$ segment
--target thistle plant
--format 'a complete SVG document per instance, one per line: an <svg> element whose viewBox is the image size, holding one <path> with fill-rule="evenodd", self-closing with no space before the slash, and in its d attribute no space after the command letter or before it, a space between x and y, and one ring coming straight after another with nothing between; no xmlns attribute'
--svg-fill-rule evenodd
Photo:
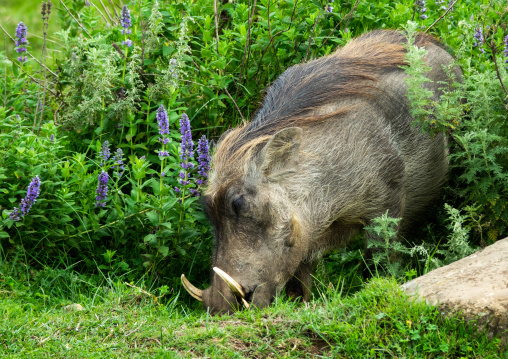
<svg viewBox="0 0 508 359"><path fill-rule="evenodd" d="M112 113L109 104L117 102L117 95L114 90L121 85L118 75L116 59L119 55L116 50L109 45L102 44L95 40L89 40L81 37L72 42L64 42L65 46L74 47L74 60L71 55L70 67L65 69L73 84L70 88L66 101L71 109L63 118L63 126L72 126L77 129L82 130L88 126L93 126L100 124L100 135L102 136L105 118L115 119L125 117L125 111Z"/></svg>
<svg viewBox="0 0 508 359"><path fill-rule="evenodd" d="M27 29L26 25L22 22L19 22L16 29L15 46L16 44L16 52L20 54L19 58L18 56L18 61L22 62L26 62L27 57L22 55L27 52L28 41L27 40Z"/></svg>
<svg viewBox="0 0 508 359"><path fill-rule="evenodd" d="M476 249L469 244L469 234L470 230L464 225L467 219L467 215L462 215L460 211L445 203L445 209L448 214L449 222L447 226L450 232L444 249L438 250L438 253L445 255L444 262L448 264L465 257L476 251Z"/></svg>
<svg viewBox="0 0 508 359"><path fill-rule="evenodd" d="M147 31L147 35L146 45L147 51L154 50L158 49L159 45L159 39L158 35L162 32L163 28L163 23L162 21L163 17L159 10L159 4L157 0L155 0L151 10L151 14L148 21L148 25L149 31Z"/></svg>
<svg viewBox="0 0 508 359"><path fill-rule="evenodd" d="M410 76L404 80L408 87L408 91L407 96L411 104L411 113L417 123L421 126L422 131L426 131L429 125L427 119L432 105L431 101L432 93L429 89L425 88L424 84L430 80L423 75L430 70L423 60L427 53L424 47L417 47L415 44L417 25L415 22L408 22L404 28L407 33L407 42L405 46L407 50L406 59L410 66L404 67L405 71Z"/></svg>
<svg viewBox="0 0 508 359"><path fill-rule="evenodd" d="M188 23L190 21L194 22L194 18L187 16L182 19L180 26L180 33L175 45L176 49L175 53L169 61L168 66L162 70L162 76L156 77L156 82L151 91L152 96L155 95L160 95L164 96L168 93L173 94L178 90L178 80L184 77L184 71L182 70L185 63L185 55L190 54L192 50L188 44L190 41Z"/></svg>
<svg viewBox="0 0 508 359"><path fill-rule="evenodd" d="M32 180L28 188L26 197L21 201L20 208L14 207L10 214L10 219L14 221L20 221L20 216L25 217L28 213L38 197L40 193L40 189L41 183L40 179L37 174Z"/></svg>

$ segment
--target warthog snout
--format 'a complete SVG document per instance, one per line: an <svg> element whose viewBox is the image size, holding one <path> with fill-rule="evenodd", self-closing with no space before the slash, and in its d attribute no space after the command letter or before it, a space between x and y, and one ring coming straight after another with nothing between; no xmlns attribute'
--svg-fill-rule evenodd
<svg viewBox="0 0 508 359"><path fill-rule="evenodd" d="M230 303L231 308L220 308L224 311L228 312L239 307L235 304L241 303L245 309L249 309L250 305L247 299L252 300L253 291L246 293L241 285L229 275L218 267L214 267L213 270L224 282L236 300ZM211 296L212 287L205 290L200 290L188 281L184 274L181 275L181 280L184 287L192 297L202 302L210 302L212 301L207 299ZM229 296L227 291L226 294L223 293L225 299Z"/></svg>

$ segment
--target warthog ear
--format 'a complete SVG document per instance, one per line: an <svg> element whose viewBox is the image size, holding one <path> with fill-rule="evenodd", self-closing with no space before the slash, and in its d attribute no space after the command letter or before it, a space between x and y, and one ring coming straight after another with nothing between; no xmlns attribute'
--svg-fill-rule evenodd
<svg viewBox="0 0 508 359"><path fill-rule="evenodd" d="M276 180L280 177L288 173L296 171L298 165L300 144L303 132L301 128L297 127L290 127L277 132L268 142L263 149L260 155L261 169L264 175L271 180Z"/></svg>

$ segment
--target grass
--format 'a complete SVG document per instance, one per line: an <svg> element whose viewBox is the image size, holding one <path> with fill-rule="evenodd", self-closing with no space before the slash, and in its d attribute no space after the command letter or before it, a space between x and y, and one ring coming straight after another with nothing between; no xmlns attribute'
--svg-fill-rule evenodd
<svg viewBox="0 0 508 359"><path fill-rule="evenodd" d="M270 308L244 311L231 316L211 317L201 309L194 309L181 305L177 295L161 304L146 292L118 282L108 281L99 286L87 284L73 292L74 302L83 305L83 311L68 310L69 296L37 294L41 287L33 291L9 290L1 292L2 302L0 309L0 352L4 358L34 358L50 356L56 358L134 358L141 357L168 358L179 357L278 358L287 357L312 358L508 358L508 351L504 354L499 350L499 341L489 341L484 334L476 335L473 327L469 327L457 318L443 320L434 308L408 299L399 289L395 281L378 278L368 283L364 289L349 297L343 297L338 289L326 288L310 303L303 305L278 298ZM1 277L4 287L9 278Z"/></svg>

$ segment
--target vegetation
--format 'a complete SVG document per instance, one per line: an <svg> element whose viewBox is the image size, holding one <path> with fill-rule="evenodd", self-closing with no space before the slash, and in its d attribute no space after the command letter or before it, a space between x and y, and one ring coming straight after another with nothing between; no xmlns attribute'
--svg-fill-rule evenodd
<svg viewBox="0 0 508 359"><path fill-rule="evenodd" d="M4 319L0 325L0 343L4 358L41 357L48 354L57 358L77 357L86 358L146 357L167 358L191 357L272 358L288 357L363 358L405 357L420 358L502 358L498 351L499 341L489 341L485 334L475 335L475 329L456 318L442 319L437 311L421 303L410 301L398 288L396 281L376 279L355 295L344 299L339 289L324 288L321 296L305 307L280 297L271 307L259 311L253 310L240 312L232 316L212 317L202 311L188 312L179 307L177 296L162 306L146 292L115 282L83 292L80 301L84 307L81 312L69 304L54 306L43 305L42 301L32 298L11 297L5 300L0 310Z"/></svg>
<svg viewBox="0 0 508 359"><path fill-rule="evenodd" d="M258 106L263 89L289 66L330 53L353 37L374 29L420 30L433 34L453 53L464 74L436 103L423 89L423 50L408 45L409 96L417 123L428 133L446 132L450 139L450 180L436 218L417 236L400 245L390 242L397 219L382 218L371 228L386 239L374 262L378 274L386 272L400 279L410 278L457 259L508 235L508 101L508 9L502 0L368 2L300 0L256 0L172 2L163 0L101 1L15 1L0 9L0 23L6 35L0 58L0 292L5 301L0 347L5 354L31 356L50 352L62 357L91 356L103 349L106 356L167 355L168 348L186 356L262 356L429 357L496 357L498 343L477 336L457 320L440 321L430 307L408 302L391 281L376 280L350 298L344 296L363 288L363 258L359 249L331 253L318 269L317 281L339 283L341 291L322 287L309 307L299 307L280 298L275 307L259 312L244 312L223 321L192 309L194 305L180 288L179 277L184 271L191 281L206 286L212 242L211 231L199 204L199 193L206 184L209 150L225 130L250 118ZM62 307L80 302L86 311L64 314ZM403 265L392 262L389 252L398 251L406 260ZM214 349L207 346L208 340L221 345ZM18 21L27 25L27 37Z"/></svg>

